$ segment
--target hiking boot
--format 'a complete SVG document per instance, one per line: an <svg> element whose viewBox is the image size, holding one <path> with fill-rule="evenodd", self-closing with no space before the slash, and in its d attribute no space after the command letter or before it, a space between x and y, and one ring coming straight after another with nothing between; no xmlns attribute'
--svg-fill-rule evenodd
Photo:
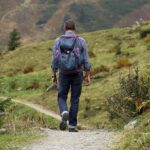
<svg viewBox="0 0 150 150"><path fill-rule="evenodd" d="M67 122L69 118L69 114L66 110L65 112L63 112L61 116L62 116L62 121L60 123L60 127L59 125L60 130L66 130L67 126Z"/></svg>
<svg viewBox="0 0 150 150"><path fill-rule="evenodd" d="M79 131L75 128L69 128L69 132L77 132Z"/></svg>

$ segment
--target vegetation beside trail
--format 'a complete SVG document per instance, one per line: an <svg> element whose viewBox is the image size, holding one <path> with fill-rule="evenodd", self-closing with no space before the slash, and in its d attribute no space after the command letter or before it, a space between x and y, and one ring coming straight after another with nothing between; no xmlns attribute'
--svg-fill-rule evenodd
<svg viewBox="0 0 150 150"><path fill-rule="evenodd" d="M149 44L150 40L149 31L149 25L143 25L135 29L115 29L105 30L82 34L88 43L88 50L92 66L92 83L90 87L83 86L83 90L80 103L79 122L91 128L98 128L123 129L124 125L133 119L137 119L138 122L135 128L125 134L125 141L122 141L119 146L121 148L127 149L132 146L136 145L137 150L141 148L149 146L149 132L150 134L149 125L149 112L144 112L139 116L135 103L133 103L135 115L127 114L130 116L121 117L114 113L112 118L112 111L108 105L108 99L115 93L119 93L120 76L128 77L129 69L134 70L138 65L139 72L139 76L145 79L150 78L150 48ZM57 91L53 91L45 92L51 82L51 75L50 66L52 50L54 41L46 41L48 42L36 43L21 47L12 52L5 52L0 55L0 94L5 96L22 98L24 99L43 106L58 113L57 102ZM149 100L150 94L149 87L145 96L148 98L143 100ZM132 145L128 144L133 140L134 137L136 142ZM119 110L121 115L127 112L123 110ZM144 143L137 142L144 138L145 138ZM123 105L115 101L116 104L121 107ZM127 111L131 109L127 107ZM144 81L144 86L147 85ZM140 37L142 33L144 36ZM136 132L140 130L139 134ZM145 28L146 30L146 36L145 33Z"/></svg>
<svg viewBox="0 0 150 150"><path fill-rule="evenodd" d="M121 141L116 148L116 150L128 150L132 149L137 150L148 150L150 147L150 113L144 113L143 115L139 116L136 118L133 119L137 119L137 124L135 128L135 129L130 130L128 131L126 130L122 133L123 137L122 136Z"/></svg>
<svg viewBox="0 0 150 150"><path fill-rule="evenodd" d="M11 101L11 99L0 99L0 130L1 128L0 137L0 150L15 150L21 146L27 143L34 141L34 140L39 138L42 136L41 133L40 128L55 128L58 126L58 122L54 119L50 117L40 113L29 107L19 104L17 104Z"/></svg>

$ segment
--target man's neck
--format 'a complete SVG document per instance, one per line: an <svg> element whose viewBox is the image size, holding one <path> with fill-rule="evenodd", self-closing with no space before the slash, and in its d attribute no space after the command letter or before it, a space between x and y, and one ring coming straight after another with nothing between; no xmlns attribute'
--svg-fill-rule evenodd
<svg viewBox="0 0 150 150"><path fill-rule="evenodd" d="M74 32L75 34L75 31L73 30L67 30L64 32Z"/></svg>

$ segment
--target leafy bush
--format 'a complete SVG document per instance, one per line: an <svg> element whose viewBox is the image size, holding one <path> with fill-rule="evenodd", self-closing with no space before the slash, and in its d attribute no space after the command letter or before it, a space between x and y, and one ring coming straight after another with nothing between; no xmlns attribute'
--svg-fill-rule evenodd
<svg viewBox="0 0 150 150"><path fill-rule="evenodd" d="M127 77L120 77L119 84L120 82L120 85L118 91L113 94L113 95L109 97L107 102L108 110L112 119L119 117L127 121L132 117L136 116L139 113L139 107L141 111L142 107L149 107L149 103L144 103L150 99L149 91L150 89L150 79L145 77L139 76L139 72L137 68L134 72L135 73L131 73L129 70L129 73ZM140 112L141 113L143 112Z"/></svg>
<svg viewBox="0 0 150 150"><path fill-rule="evenodd" d="M13 29L13 30L14 31L10 32L8 44L8 50L12 50L10 51L14 50L21 45L20 38L21 40L21 38L20 34L17 29Z"/></svg>
<svg viewBox="0 0 150 150"><path fill-rule="evenodd" d="M144 38L148 35L150 34L150 25L146 26L145 26L141 29L140 34L140 38Z"/></svg>

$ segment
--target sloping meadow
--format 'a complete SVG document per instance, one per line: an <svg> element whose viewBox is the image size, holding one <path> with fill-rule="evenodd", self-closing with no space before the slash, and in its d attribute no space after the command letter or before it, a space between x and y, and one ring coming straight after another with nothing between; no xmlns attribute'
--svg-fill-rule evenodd
<svg viewBox="0 0 150 150"><path fill-rule="evenodd" d="M150 58L149 40L148 36L145 38L140 38L140 29L133 30L128 28L122 29L115 29L105 30L87 33L80 35L85 38L88 44L88 51L90 59L92 66L92 83L90 87L83 86L83 90L81 98L81 103L80 107L79 116L80 122L85 124L92 128L110 128L114 127L121 128L125 122L121 119L114 119L111 125L110 115L107 109L106 102L107 104L107 99L119 85L119 80L120 74L127 75L130 66L130 68L138 67L141 73L145 75L149 75L150 71L149 56ZM54 40L40 43L34 43L30 45L24 46L21 47L12 52L6 52L1 54L0 65L0 91L1 95L11 96L16 97L20 97L38 104L42 105L46 108L50 109L58 113L57 102L57 90L52 90L47 93L47 89L51 83L51 59L52 51Z"/></svg>

